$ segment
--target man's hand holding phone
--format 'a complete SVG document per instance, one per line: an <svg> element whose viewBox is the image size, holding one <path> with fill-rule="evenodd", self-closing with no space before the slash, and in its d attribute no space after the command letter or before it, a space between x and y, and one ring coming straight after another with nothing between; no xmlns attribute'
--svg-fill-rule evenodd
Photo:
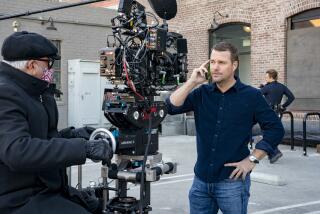
<svg viewBox="0 0 320 214"><path fill-rule="evenodd" d="M211 80L210 69L210 60L207 60L206 62L202 64L199 68L194 69L191 75L190 80L191 81L195 84L201 84L205 82L210 78Z"/></svg>

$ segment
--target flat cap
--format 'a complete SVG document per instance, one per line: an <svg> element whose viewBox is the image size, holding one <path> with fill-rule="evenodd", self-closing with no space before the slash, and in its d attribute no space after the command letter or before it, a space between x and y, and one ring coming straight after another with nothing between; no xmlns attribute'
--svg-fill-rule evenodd
<svg viewBox="0 0 320 214"><path fill-rule="evenodd" d="M52 42L40 34L23 31L21 32L16 32L11 35L4 40L1 51L1 55L2 55L4 60L11 61L27 60L34 59L38 59L44 57L48 57L59 60L61 58L58 54L58 50Z"/></svg>

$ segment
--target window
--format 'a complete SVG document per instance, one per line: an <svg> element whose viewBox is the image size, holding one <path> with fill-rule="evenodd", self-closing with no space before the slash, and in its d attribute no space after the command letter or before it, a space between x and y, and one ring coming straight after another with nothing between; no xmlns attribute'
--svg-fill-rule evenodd
<svg viewBox="0 0 320 214"><path fill-rule="evenodd" d="M56 60L54 63L53 68L55 72L54 73L54 78L53 83L57 84L56 85L56 88L59 90L61 90L61 60ZM61 41L59 40L51 40L52 43L56 46L58 50L58 54L61 56Z"/></svg>
<svg viewBox="0 0 320 214"><path fill-rule="evenodd" d="M209 29L209 54L211 54L212 47L217 43L223 41L229 42L235 46L236 46L239 52L239 60L240 62L239 67L236 71L236 75L240 77L241 81L247 84L251 84L251 28L249 24L239 23L228 23L220 26L216 29Z"/></svg>
<svg viewBox="0 0 320 214"><path fill-rule="evenodd" d="M240 54L246 53L250 53L251 39L251 30L250 25L239 23L231 23L229 24L225 24L215 30L210 30L209 47L211 52L211 49L214 45L215 44L222 41L226 41L231 43L237 47Z"/></svg>
<svg viewBox="0 0 320 214"><path fill-rule="evenodd" d="M305 11L296 15L291 18L290 29L293 30L304 28L320 27L320 8L316 8L318 9L314 9L307 11Z"/></svg>

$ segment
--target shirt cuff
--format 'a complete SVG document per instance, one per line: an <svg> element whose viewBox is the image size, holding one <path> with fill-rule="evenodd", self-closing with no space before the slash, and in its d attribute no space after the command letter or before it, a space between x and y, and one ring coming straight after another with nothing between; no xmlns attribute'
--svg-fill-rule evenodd
<svg viewBox="0 0 320 214"><path fill-rule="evenodd" d="M166 100L166 103L169 115L170 114L174 114L179 113L179 111L181 108L181 106L175 106L171 103L170 98L169 96Z"/></svg>
<svg viewBox="0 0 320 214"><path fill-rule="evenodd" d="M255 147L255 149L257 149L265 151L268 155L273 153L274 148L273 148L271 144L262 139L262 140L257 143Z"/></svg>

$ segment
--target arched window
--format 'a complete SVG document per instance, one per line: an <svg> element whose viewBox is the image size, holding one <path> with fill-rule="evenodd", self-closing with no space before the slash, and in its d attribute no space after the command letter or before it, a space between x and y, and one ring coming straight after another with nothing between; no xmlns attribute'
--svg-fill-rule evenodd
<svg viewBox="0 0 320 214"><path fill-rule="evenodd" d="M250 73L251 73L250 53L251 47L251 30L250 25L241 23L229 23L219 26L218 28L209 30L209 53L211 53L211 50L214 45L215 44L222 41L226 41L231 43L237 47L239 52L239 56L240 64L239 69L236 74L240 77L241 81L247 84L251 83Z"/></svg>
<svg viewBox="0 0 320 214"><path fill-rule="evenodd" d="M294 110L320 110L320 93L319 93L320 77L320 8L314 9L302 12L293 16L288 19L287 44L287 85L294 94L296 98L292 105L290 107Z"/></svg>
<svg viewBox="0 0 320 214"><path fill-rule="evenodd" d="M289 25L290 30L294 30L304 28L309 28L320 27L320 8L316 8L316 9L309 10L295 15L289 19Z"/></svg>

